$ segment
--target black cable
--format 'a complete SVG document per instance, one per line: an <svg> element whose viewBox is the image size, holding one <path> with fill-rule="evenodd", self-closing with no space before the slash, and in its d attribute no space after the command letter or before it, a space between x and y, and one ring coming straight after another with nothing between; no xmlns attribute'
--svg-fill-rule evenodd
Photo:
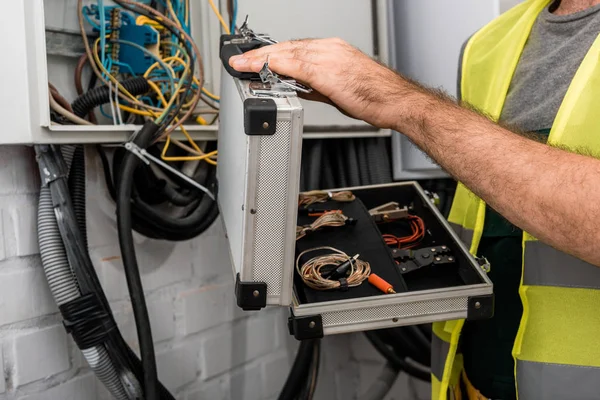
<svg viewBox="0 0 600 400"><path fill-rule="evenodd" d="M81 235L86 247L88 243L86 224L86 183L85 160L85 150L83 145L77 145L74 153L68 181L68 185L75 214Z"/></svg>
<svg viewBox="0 0 600 400"><path fill-rule="evenodd" d="M96 145L96 149L101 161L103 170L103 174L106 186L109 193L114 202L116 199L116 191L111 174L110 168L110 164L108 158L104 149L100 144Z"/></svg>
<svg viewBox="0 0 600 400"><path fill-rule="evenodd" d="M405 360L404 357L400 357L382 341L377 332L371 331L364 333L369 341L382 356L395 368L400 371L404 371L418 379L428 382L431 382L431 375L428 373L412 365Z"/></svg>
<svg viewBox="0 0 600 400"><path fill-rule="evenodd" d="M313 352L313 356L305 384L297 398L299 400L312 400L315 392L318 381L318 377L320 366L320 362L321 340L317 340L314 347Z"/></svg>
<svg viewBox="0 0 600 400"><path fill-rule="evenodd" d="M404 355L421 364L426 366L430 366L431 358L431 353L426 348L422 348L416 340L402 328L391 328L378 331L379 337L396 351L396 353Z"/></svg>
<svg viewBox="0 0 600 400"><path fill-rule="evenodd" d="M283 388L278 397L278 400L288 400L295 399L300 391L301 387L305 381L313 356L314 348L318 339L310 340L301 341L292 367L289 373Z"/></svg>
<svg viewBox="0 0 600 400"><path fill-rule="evenodd" d="M94 108L109 103L111 97L111 93L108 86L104 85L92 89L83 94L75 99L71 105L75 115L83 118L91 112ZM145 77L133 77L118 83L132 94L135 96L142 95L150 91L150 86Z"/></svg>
<svg viewBox="0 0 600 400"><path fill-rule="evenodd" d="M134 174L141 161L133 152L126 152L121 167L120 180L117 187L117 222L119 241L123 264L135 319L143 368L144 384L145 400L158 400L158 388L159 390L155 355L150 323L134 245L132 221L132 208L131 199L134 182ZM143 149L149 146L160 126L150 121L145 123L132 142Z"/></svg>
<svg viewBox="0 0 600 400"><path fill-rule="evenodd" d="M110 306L98 278L97 273L93 266L77 221L82 220L81 216L76 216L71 200L66 179L59 178L49 183L53 202L55 207L60 209L63 216L58 222L62 238L69 238L65 243L65 249L83 297L91 294L96 296L98 304L109 318L109 325L113 326L112 330L107 334L105 345L114 364L116 369L124 376L131 370L138 382L143 382L143 371L141 362L124 340L113 318ZM56 152L52 146L36 146L40 167L54 171L55 175L60 176L60 165L65 165L60 151ZM160 400L175 400L164 386L160 385Z"/></svg>
<svg viewBox="0 0 600 400"><path fill-rule="evenodd" d="M431 354L431 338L428 338L421 329L417 326L408 326L404 327L408 334L412 336L418 344L427 354Z"/></svg>

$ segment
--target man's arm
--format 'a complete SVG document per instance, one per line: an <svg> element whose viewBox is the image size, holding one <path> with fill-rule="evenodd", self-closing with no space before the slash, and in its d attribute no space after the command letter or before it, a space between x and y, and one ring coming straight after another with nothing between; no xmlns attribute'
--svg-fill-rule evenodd
<svg viewBox="0 0 600 400"><path fill-rule="evenodd" d="M600 267L600 253L597 249L600 242L600 160L562 150L528 139L498 125L476 112L458 105L448 97L422 87L398 75L339 39L326 39L287 42L253 51L230 62L235 69L258 72L269 55L270 66L275 72L292 77L313 87L317 92L316 97L329 100L346 113L380 127L392 128L406 135L451 174L513 223L554 247Z"/></svg>

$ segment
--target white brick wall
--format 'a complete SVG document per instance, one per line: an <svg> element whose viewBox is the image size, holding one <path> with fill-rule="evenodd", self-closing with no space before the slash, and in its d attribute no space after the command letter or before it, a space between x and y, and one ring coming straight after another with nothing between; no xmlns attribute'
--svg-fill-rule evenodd
<svg viewBox="0 0 600 400"><path fill-rule="evenodd" d="M287 310L268 309L261 312L244 313L234 305L232 270L221 224L217 223L200 237L186 243L169 243L135 237L156 347L159 376L179 400L271 400L277 398L295 354L297 344L289 335L286 328ZM32 149L23 147L0 147L0 400L107 400L111 397L90 371L76 346L66 335L46 283L37 252L35 216L39 182ZM134 321L127 294L114 223L114 205L106 193L98 159L88 164L88 211L90 253L111 303L117 321L126 339L134 349L138 348ZM382 360L374 359L355 348L371 348L350 335L324 339L321 372L316 400L355 399L360 387L367 387Z"/></svg>

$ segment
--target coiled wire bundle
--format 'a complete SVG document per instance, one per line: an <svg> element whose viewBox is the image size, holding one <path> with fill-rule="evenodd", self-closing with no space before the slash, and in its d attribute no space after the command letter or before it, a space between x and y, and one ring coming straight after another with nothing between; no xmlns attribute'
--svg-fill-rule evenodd
<svg viewBox="0 0 600 400"><path fill-rule="evenodd" d="M296 240L298 240L307 235L307 233L315 231L327 226L330 227L338 227L346 225L348 223L353 221L352 219L344 215L341 210L332 210L323 212L315 221L308 225L300 226L296 226Z"/></svg>
<svg viewBox="0 0 600 400"><path fill-rule="evenodd" d="M306 250L300 253L296 260L296 270L305 284L311 288L317 290L328 290L343 289L346 287L355 287L360 285L368 278L371 273L371 268L368 262L358 259L358 255L351 257L344 252L335 248L328 246L323 246ZM316 256L311 258L300 267L300 259L309 252L327 250L331 253ZM335 274L345 266L347 264L348 271L343 273L341 277L335 279Z"/></svg>
<svg viewBox="0 0 600 400"><path fill-rule="evenodd" d="M299 194L299 200L298 205L299 207L304 206L306 207L312 204L317 203L322 203L327 201L332 200L340 202L351 202L355 200L355 196L350 191L330 192L324 191L315 190L311 191L305 192Z"/></svg>

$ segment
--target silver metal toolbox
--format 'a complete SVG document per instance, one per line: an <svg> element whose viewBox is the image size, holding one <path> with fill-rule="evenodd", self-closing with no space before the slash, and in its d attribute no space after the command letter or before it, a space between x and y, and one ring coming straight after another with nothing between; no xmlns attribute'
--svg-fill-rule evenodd
<svg viewBox="0 0 600 400"><path fill-rule="evenodd" d="M233 78L224 72L222 80L221 122L218 139L219 160L217 174L219 186L218 201L229 242L231 255L237 281L236 290L238 305L245 309L259 309L267 305L289 306L292 300L292 276L290 268L293 264L302 139L302 123L303 111L295 92L284 87L270 89L270 85Z"/></svg>
<svg viewBox="0 0 600 400"><path fill-rule="evenodd" d="M397 294L368 293L369 283L364 282L361 289L352 288L343 294L338 291L323 292L317 297L307 295L307 288L296 273L295 260L297 250L296 233L302 138L302 108L294 91L278 85L266 85L255 81L239 80L223 73L222 85L221 126L219 135L218 200L229 244L236 280L237 305L246 310L257 310L269 305L291 307L290 331L298 340L332 334L366 330L460 318L477 319L490 318L493 312L493 287L482 266L468 251L426 194L415 181L385 185L339 189L353 191L366 215L362 220L374 224L367 210L394 201L410 207L410 212L424 219L428 234L419 247L446 245L451 249L455 261L449 265L421 268L417 271L401 275L402 287ZM372 225L377 240L382 241L381 234L386 227ZM320 245L332 245L328 241L332 236L326 233ZM383 245L381 253L371 254L375 260L378 254L386 254L391 250ZM397 264L390 263L387 267L399 274ZM340 249L352 246L342 241ZM356 227L360 236L360 222Z"/></svg>

